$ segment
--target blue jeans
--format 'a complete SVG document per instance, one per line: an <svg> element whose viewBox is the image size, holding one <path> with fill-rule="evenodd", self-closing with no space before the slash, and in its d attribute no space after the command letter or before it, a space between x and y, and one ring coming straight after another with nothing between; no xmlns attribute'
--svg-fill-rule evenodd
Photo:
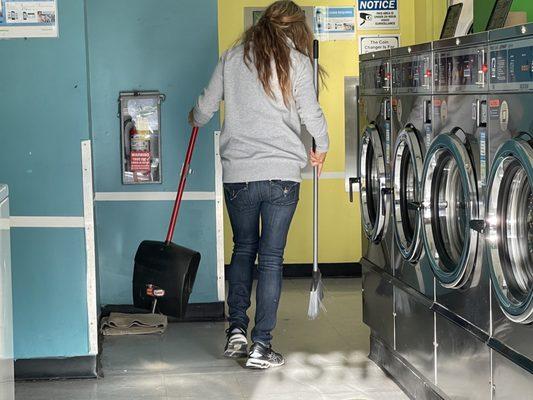
<svg viewBox="0 0 533 400"><path fill-rule="evenodd" d="M300 184L296 182L275 180L244 183L224 184L226 203L233 231L234 249L228 275L229 287L228 300L230 328L238 327L247 330L249 322L247 311L251 304L250 300L253 280L253 269L257 257L258 261L258 281L256 295L256 305L255 326L252 332L252 340L269 345L272 338L271 332L276 327L277 311L281 293L283 256L289 229L299 198Z"/></svg>

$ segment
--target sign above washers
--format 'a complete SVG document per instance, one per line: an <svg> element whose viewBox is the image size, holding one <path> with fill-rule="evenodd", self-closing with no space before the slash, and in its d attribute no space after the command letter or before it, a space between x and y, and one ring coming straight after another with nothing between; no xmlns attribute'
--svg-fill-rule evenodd
<svg viewBox="0 0 533 400"><path fill-rule="evenodd" d="M399 29L399 21L398 0L357 0L358 10L357 20L358 30L370 30Z"/></svg>
<svg viewBox="0 0 533 400"><path fill-rule="evenodd" d="M360 35L359 38L359 54L365 54L400 47L400 35Z"/></svg>

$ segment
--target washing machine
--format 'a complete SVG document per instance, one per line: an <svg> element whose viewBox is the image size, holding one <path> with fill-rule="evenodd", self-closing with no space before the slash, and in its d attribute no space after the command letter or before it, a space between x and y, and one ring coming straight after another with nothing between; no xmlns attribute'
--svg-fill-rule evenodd
<svg viewBox="0 0 533 400"><path fill-rule="evenodd" d="M359 155L358 178L360 189L362 224L366 241L362 260L363 272L363 320L372 329L372 334L377 336L389 346L394 347L393 292L391 280L393 272L391 261L391 247L393 243L393 236L391 226L391 185L390 181L391 165L391 67L390 50L360 55L359 143Z"/></svg>
<svg viewBox="0 0 533 400"><path fill-rule="evenodd" d="M469 36L438 41L433 43L433 137L426 154L422 176L422 234L427 261L436 278L435 293L435 379L441 389L452 399L490 399L490 351L486 344L489 338L490 316L490 286L488 269L482 264L484 213L484 195L486 176L486 143L488 124L488 77L487 70L488 34L483 33Z"/></svg>
<svg viewBox="0 0 533 400"><path fill-rule="evenodd" d="M485 255L492 279L492 330L489 345L492 349L494 400L528 398L533 395L533 107L533 24L490 32L490 85L489 108L490 121L488 154L489 166L486 200Z"/></svg>
<svg viewBox="0 0 533 400"><path fill-rule="evenodd" d="M392 93L392 170L392 200L393 228L395 243L393 254L394 275L399 279L432 300L434 279L432 272L420 264L423 252L420 212L421 198L421 181L424 157L427 145L432 140L432 113L431 100L432 64L431 43L408 47L392 49L393 88Z"/></svg>
<svg viewBox="0 0 533 400"><path fill-rule="evenodd" d="M392 172L391 176L392 192L392 228L395 244L392 251L392 259L394 274L398 281L394 281L395 350L417 370L432 381L434 377L434 313L432 309L434 297L434 276L425 259L421 234L422 225L420 212L421 204L421 182L424 158L428 142L432 140L432 43L410 46L391 50L392 66Z"/></svg>

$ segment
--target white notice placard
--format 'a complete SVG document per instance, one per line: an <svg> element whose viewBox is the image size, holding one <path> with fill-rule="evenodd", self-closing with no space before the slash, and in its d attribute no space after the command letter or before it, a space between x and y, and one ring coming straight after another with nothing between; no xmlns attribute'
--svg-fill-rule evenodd
<svg viewBox="0 0 533 400"><path fill-rule="evenodd" d="M348 40L355 40L355 7L351 6L346 6L342 7L315 7L315 26L314 30L316 38L323 41Z"/></svg>
<svg viewBox="0 0 533 400"><path fill-rule="evenodd" d="M57 18L57 4L56 0L32 0L20 1L0 0L0 38L22 38L45 37L58 37Z"/></svg>
<svg viewBox="0 0 533 400"><path fill-rule="evenodd" d="M359 54L365 54L388 49L400 47L400 35L365 35L359 37Z"/></svg>
<svg viewBox="0 0 533 400"><path fill-rule="evenodd" d="M372 30L395 29L399 29L399 23L398 0L358 0L357 3L358 7L357 24L359 30Z"/></svg>

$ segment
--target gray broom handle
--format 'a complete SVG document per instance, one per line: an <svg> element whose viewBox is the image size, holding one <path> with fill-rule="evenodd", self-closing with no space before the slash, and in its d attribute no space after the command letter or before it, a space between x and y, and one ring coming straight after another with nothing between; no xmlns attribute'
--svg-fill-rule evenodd
<svg viewBox="0 0 533 400"><path fill-rule="evenodd" d="M318 272L318 188L318 167L314 167L313 170L313 271ZM319 55L319 41L315 39L313 43L314 76L314 82L317 100L319 96L319 65L318 61ZM313 150L316 151L316 144L313 138Z"/></svg>

